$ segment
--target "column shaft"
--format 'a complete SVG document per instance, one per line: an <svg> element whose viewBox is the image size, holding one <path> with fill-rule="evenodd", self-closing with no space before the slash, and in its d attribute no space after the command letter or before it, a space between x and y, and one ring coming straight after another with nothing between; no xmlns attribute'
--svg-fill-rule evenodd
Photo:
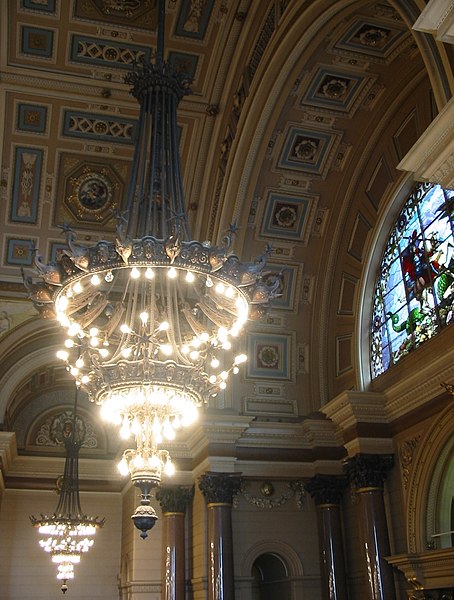
<svg viewBox="0 0 454 600"><path fill-rule="evenodd" d="M370 600L395 600L395 592L392 568L384 558L390 555L390 550L382 488L367 488L363 490L359 489L357 495L358 495L361 538L365 558L367 566L367 572L369 595Z"/></svg>
<svg viewBox="0 0 454 600"><path fill-rule="evenodd" d="M232 509L233 497L239 492L242 482L240 477L236 475L210 472L203 475L199 481L199 488L207 501L207 508L208 580L208 600L234 600L235 594L233 558L232 521Z"/></svg>
<svg viewBox="0 0 454 600"><path fill-rule="evenodd" d="M348 596L347 593L346 578L342 539L342 535L339 506L332 504L326 504L317 506L320 551L322 584L322 596L323 600L347 600Z"/></svg>
<svg viewBox="0 0 454 600"><path fill-rule="evenodd" d="M162 567L163 579L163 591L162 596L163 600L184 600L185 596L185 546L184 523L184 513L163 513L163 563Z"/></svg>
<svg viewBox="0 0 454 600"><path fill-rule="evenodd" d="M390 555L390 548L384 501L384 482L388 472L394 466L394 459L392 455L359 454L345 462L345 468L351 484L355 488L358 501L358 517L360 524L361 543L364 554L364 566L369 600L396 600L392 566L384 558Z"/></svg>
<svg viewBox="0 0 454 600"><path fill-rule="evenodd" d="M232 537L231 504L215 503L207 505L208 529L208 554L209 558L208 571L208 600L234 600L233 546Z"/></svg>
<svg viewBox="0 0 454 600"><path fill-rule="evenodd" d="M185 573L186 569L185 558L185 511L193 496L193 489L186 488L179 486L163 486L156 492L156 497L160 503L163 513L162 552L161 578L162 584L162 591L161 596L162 600L185 600Z"/></svg>

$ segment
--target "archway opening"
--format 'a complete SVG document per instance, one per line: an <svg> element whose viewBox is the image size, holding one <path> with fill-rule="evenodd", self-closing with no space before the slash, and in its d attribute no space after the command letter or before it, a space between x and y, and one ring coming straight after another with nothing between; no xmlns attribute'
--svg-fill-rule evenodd
<svg viewBox="0 0 454 600"><path fill-rule="evenodd" d="M256 558L252 566L251 574L254 579L252 600L272 600L278 598L281 600L291 600L291 589L287 566L283 560L277 555L272 553L265 553Z"/></svg>

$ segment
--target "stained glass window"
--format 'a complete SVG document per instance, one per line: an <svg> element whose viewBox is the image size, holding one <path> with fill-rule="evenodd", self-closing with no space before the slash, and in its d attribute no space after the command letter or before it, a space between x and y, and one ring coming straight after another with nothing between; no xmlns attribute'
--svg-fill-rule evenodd
<svg viewBox="0 0 454 600"><path fill-rule="evenodd" d="M374 293L371 341L371 378L377 377L404 356L454 321L454 192L432 184L418 184L406 202L391 233L381 262Z"/></svg>

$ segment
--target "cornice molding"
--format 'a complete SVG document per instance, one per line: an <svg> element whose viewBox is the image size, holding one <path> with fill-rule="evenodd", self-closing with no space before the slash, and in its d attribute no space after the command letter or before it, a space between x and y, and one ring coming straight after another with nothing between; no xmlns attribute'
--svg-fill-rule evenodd
<svg viewBox="0 0 454 600"><path fill-rule="evenodd" d="M454 43L454 1L450 0L430 0L414 24L412 29L433 34L437 40L447 43Z"/></svg>
<svg viewBox="0 0 454 600"><path fill-rule="evenodd" d="M444 107L397 166L399 170L413 172L418 180L437 183L448 189L454 188L454 97Z"/></svg>
<svg viewBox="0 0 454 600"><path fill-rule="evenodd" d="M416 589L426 589L441 588L451 586L452 588L453 580L452 574L454 571L454 548L439 550L432 550L418 554L402 554L389 557L386 558L387 562L401 571L407 580Z"/></svg>
<svg viewBox="0 0 454 600"><path fill-rule="evenodd" d="M384 394L375 392L359 392L346 390L321 408L321 411L339 427L343 431L355 426L359 423L390 423L385 408L386 399Z"/></svg>
<svg viewBox="0 0 454 600"><path fill-rule="evenodd" d="M428 342L426 348L420 348L411 355L411 368L407 367L407 356L372 383L378 391L344 391L325 405L320 410L344 433L357 427L359 423L381 426L385 426L422 408L428 401L439 397L442 393L441 382L454 382L454 352L451 345L452 336L442 335ZM437 344L437 353L433 352L432 341ZM382 439L388 436L375 434L370 434Z"/></svg>

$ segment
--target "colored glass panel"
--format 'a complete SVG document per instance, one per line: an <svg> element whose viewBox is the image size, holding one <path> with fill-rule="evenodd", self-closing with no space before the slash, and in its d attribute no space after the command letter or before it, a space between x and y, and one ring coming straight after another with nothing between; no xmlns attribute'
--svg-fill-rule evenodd
<svg viewBox="0 0 454 600"><path fill-rule="evenodd" d="M374 379L404 356L454 321L454 191L444 190L439 185L419 184L407 200L391 232L381 262L374 292L371 340L371 374Z"/></svg>

